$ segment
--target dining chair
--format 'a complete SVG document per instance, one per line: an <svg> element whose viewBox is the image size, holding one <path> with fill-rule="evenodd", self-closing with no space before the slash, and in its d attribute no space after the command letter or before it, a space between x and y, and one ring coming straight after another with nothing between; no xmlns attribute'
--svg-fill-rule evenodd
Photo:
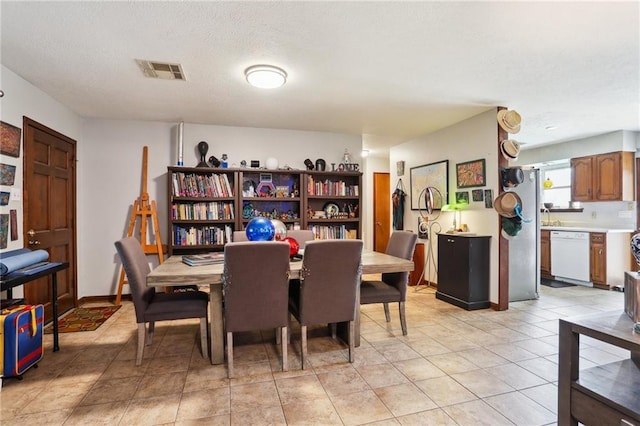
<svg viewBox="0 0 640 426"><path fill-rule="evenodd" d="M114 243L126 274L133 300L138 330L136 361L137 366L141 365L143 356L145 343L151 345L156 321L162 321L195 318L200 318L200 339L202 354L205 359L208 353L207 336L207 322L208 294L201 291L173 292L169 293L157 292L155 288L146 286L146 277L151 271L147 258L139 241L132 237L126 237Z"/></svg>
<svg viewBox="0 0 640 426"><path fill-rule="evenodd" d="M401 326L403 335L407 335L407 329L405 311L405 303L408 284L409 272L397 272L393 273L383 273L380 280L368 280L362 281L360 288L360 305L366 304L383 303L386 321L390 323L389 303L398 302ZM409 260L412 260L417 240L417 234L410 231L393 231L386 249L386 254Z"/></svg>
<svg viewBox="0 0 640 426"><path fill-rule="evenodd" d="M233 234L233 242L249 241L245 231L234 231Z"/></svg>
<svg viewBox="0 0 640 426"><path fill-rule="evenodd" d="M304 370L307 354L307 326L326 323L332 325L332 333L335 338L335 324L341 322L348 322L349 334L348 340L349 350L349 362L354 362L355 335L354 331L357 305L358 288L361 278L361 261L363 244L362 240L319 240L307 242L298 286L291 284L289 300L289 311L297 320L301 327L301 362Z"/></svg>
<svg viewBox="0 0 640 426"><path fill-rule="evenodd" d="M265 241L234 242L226 244L224 250L225 255L223 276L224 312L227 351L228 377L232 378L234 373L233 356L233 332L239 332L272 328L279 329L281 337L282 367L283 371L288 371L287 354L288 312L287 308L289 280L289 244L285 242Z"/></svg>
<svg viewBox="0 0 640 426"><path fill-rule="evenodd" d="M304 249L307 242L309 241L313 241L315 238L313 231L309 230L287 230L287 237L293 238L298 242L301 249Z"/></svg>

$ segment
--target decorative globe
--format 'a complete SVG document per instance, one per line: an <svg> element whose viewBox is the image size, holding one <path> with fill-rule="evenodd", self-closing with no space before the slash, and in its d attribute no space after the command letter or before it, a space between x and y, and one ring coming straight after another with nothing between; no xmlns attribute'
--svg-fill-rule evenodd
<svg viewBox="0 0 640 426"><path fill-rule="evenodd" d="M640 269L640 233L636 233L638 234L633 235L630 242L631 247L631 251Z"/></svg>
<svg viewBox="0 0 640 426"><path fill-rule="evenodd" d="M292 257L298 254L300 247L299 243L294 238L290 237L286 237L281 241L289 243L290 247L289 253L290 257Z"/></svg>
<svg viewBox="0 0 640 426"><path fill-rule="evenodd" d="M275 234L275 229L273 224L270 219L263 217L255 217L247 224L246 231L247 238L251 241L268 241L273 239Z"/></svg>
<svg viewBox="0 0 640 426"><path fill-rule="evenodd" d="M281 221L277 219L271 219L272 224L274 225L274 229L275 233L274 236L274 240L279 241L283 240L286 237L287 233L287 229L285 224Z"/></svg>

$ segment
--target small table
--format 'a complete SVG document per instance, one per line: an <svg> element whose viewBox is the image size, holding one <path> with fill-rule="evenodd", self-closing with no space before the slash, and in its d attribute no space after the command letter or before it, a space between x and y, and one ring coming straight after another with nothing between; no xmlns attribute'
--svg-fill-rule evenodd
<svg viewBox="0 0 640 426"><path fill-rule="evenodd" d="M222 304L222 277L224 265L219 264L190 267L182 262L182 256L176 255L168 258L147 276L147 286L156 286L210 285L210 291L210 330L211 364L220 364L224 362L223 315ZM414 268L413 261L381 253L365 250L362 254L362 274L371 274L391 272L411 272ZM298 260L290 262L290 279L300 278L300 272L303 262ZM355 345L359 347L359 308L356 313L355 335Z"/></svg>
<svg viewBox="0 0 640 426"><path fill-rule="evenodd" d="M6 291L10 294L12 288L31 282L51 274L52 292L52 305L53 327L53 352L59 351L58 323L57 278L57 272L67 269L69 266L69 262L52 262L50 266L32 274L17 273L15 272L6 276L0 280L0 291Z"/></svg>
<svg viewBox="0 0 640 426"><path fill-rule="evenodd" d="M623 421L640 424L640 334L633 331L634 322L624 313L612 312L569 319L560 319L559 327L558 425L575 425L579 422L586 424L611 425L623 425ZM579 369L580 334L620 347L630 351L630 359L582 370Z"/></svg>

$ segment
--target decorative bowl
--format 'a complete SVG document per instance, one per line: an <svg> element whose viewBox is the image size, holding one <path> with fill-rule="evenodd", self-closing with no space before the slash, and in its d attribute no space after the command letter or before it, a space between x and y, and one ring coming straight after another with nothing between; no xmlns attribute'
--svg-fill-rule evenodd
<svg viewBox="0 0 640 426"><path fill-rule="evenodd" d="M551 202L545 202L544 205L545 208L549 209L553 207L553 203Z"/></svg>

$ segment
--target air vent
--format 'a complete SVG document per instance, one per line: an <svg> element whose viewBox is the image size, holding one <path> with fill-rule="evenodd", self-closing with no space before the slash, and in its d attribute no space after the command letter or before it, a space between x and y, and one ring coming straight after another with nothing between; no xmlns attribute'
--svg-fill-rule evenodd
<svg viewBox="0 0 640 426"><path fill-rule="evenodd" d="M136 61L146 77L169 80L186 80L182 67L180 64L167 63L143 60L136 59Z"/></svg>

